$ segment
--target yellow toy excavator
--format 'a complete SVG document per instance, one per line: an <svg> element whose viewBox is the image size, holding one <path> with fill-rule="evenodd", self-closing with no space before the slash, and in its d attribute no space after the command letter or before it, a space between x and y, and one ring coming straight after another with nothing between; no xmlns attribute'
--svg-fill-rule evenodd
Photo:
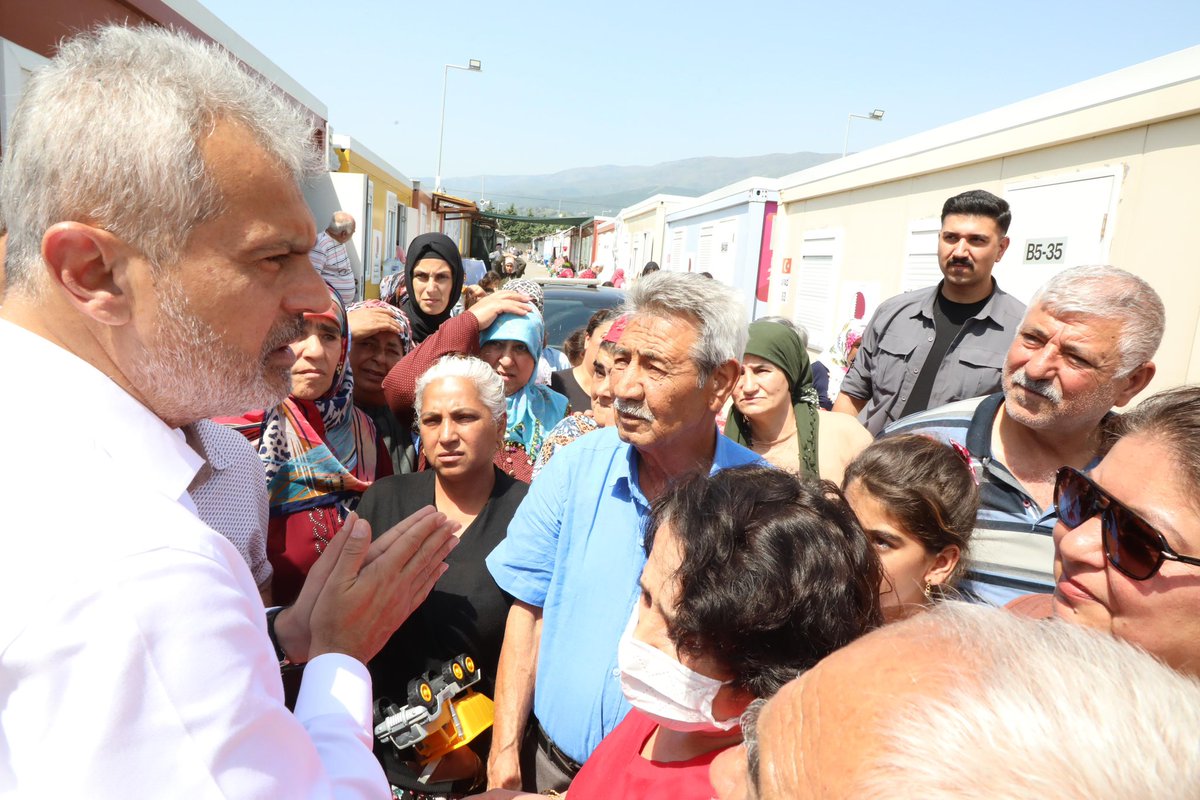
<svg viewBox="0 0 1200 800"><path fill-rule="evenodd" d="M400 706L383 696L375 704L375 736L382 742L389 742L399 749L413 747L423 768L420 780L426 782L443 756L466 745L493 724L494 704L490 698L471 689L481 679L481 673L472 656L461 654L444 663L438 671L430 671L409 681L405 706Z"/></svg>

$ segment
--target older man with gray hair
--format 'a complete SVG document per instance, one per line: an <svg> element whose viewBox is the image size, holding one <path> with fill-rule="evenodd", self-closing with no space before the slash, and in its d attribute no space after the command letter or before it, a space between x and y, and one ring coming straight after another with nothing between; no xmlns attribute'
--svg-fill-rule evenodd
<svg viewBox="0 0 1200 800"><path fill-rule="evenodd" d="M355 219L348 213L339 210L333 214L330 223L324 231L318 235L316 242L309 256L315 270L337 292L347 306L355 301L357 293L357 284L349 254L346 245L355 232L356 226Z"/></svg>
<svg viewBox="0 0 1200 800"><path fill-rule="evenodd" d="M981 502L972 550L972 571L966 587L990 602L1001 604L1027 592L1052 592L1054 549L1051 534L1056 519L1053 498L1056 470L1065 465L1090 470L1101 458L1111 408L1127 405L1155 376L1154 356L1165 328L1165 311L1159 295L1141 278L1112 266L1089 266L1064 270L1049 280L1034 296L1005 359L1001 393L950 404L901 419L884 430L884 434L921 433L964 445L980 483Z"/></svg>
<svg viewBox="0 0 1200 800"><path fill-rule="evenodd" d="M737 380L748 324L742 304L728 288L693 274L661 272L638 281L628 295L624 328L614 353L615 426L591 433L562 448L536 479L509 528L507 539L487 558L489 568L500 587L516 598L508 619L497 679L495 726L489 764L489 786L540 791L564 788L598 743L620 722L629 708L620 685L616 647L635 607L645 555L639 541L651 504L671 482L696 471L708 472L760 460L754 453L719 435L714 420Z"/></svg>
<svg viewBox="0 0 1200 800"><path fill-rule="evenodd" d="M709 772L719 800L799 800L803 798L881 800L889 798L1023 800L1027 798L1147 798L1183 800L1200 796L1200 752L1195 735L1200 726L1200 684L1126 642L1069 623L1026 620L1000 610L949 602L929 612L873 632L829 656L767 701L756 701L742 717L745 744L717 757Z"/></svg>
<svg viewBox="0 0 1200 800"><path fill-rule="evenodd" d="M389 788L371 751L369 659L429 592L457 528L428 507L372 543L368 525L355 521L331 538L294 607L267 619L252 576L233 545L199 520L192 495L203 463L180 429L204 418L272 406L287 396L303 314L325 312L331 299L307 258L316 231L298 184L318 166L307 121L285 100L220 49L159 28L108 27L61 43L53 61L32 76L14 116L0 183L0 215L7 223L7 291L0 314L0 373L27 378L25 390L0 394L0 438L11 457L0 460L0 484L14 490L0 534L0 698L0 795L53 798L80 790L94 797L382 797ZM293 715L285 706L279 664L284 657L307 663ZM137 158L113 157L136 138Z"/></svg>

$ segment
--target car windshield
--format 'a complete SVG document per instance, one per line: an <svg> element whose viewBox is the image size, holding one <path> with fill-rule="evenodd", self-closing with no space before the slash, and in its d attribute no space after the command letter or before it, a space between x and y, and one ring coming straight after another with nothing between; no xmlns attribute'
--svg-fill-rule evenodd
<svg viewBox="0 0 1200 800"><path fill-rule="evenodd" d="M586 327L588 320L596 310L620 305L624 300L624 291L607 287L596 288L584 287L558 287L547 284L544 288L545 294L545 310L547 342L550 346L561 348L565 339L575 330Z"/></svg>

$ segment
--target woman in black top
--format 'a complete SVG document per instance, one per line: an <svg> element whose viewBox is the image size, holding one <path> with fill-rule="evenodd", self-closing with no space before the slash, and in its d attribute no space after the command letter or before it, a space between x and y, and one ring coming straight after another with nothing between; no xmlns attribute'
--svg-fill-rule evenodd
<svg viewBox="0 0 1200 800"><path fill-rule="evenodd" d="M585 329L585 343L584 356L581 363L571 369L552 372L550 384L552 389L568 397L571 412L583 412L591 409L591 390L593 363L600 344L620 312L618 308L602 308L592 314Z"/></svg>
<svg viewBox="0 0 1200 800"><path fill-rule="evenodd" d="M479 666L483 677L474 688L491 698L511 597L497 587L483 560L505 536L507 528L528 487L492 465L505 431L504 387L499 375L480 359L448 356L438 361L417 381L415 409L422 445L430 470L377 481L364 496L358 514L371 523L373 531L383 532L421 507L431 504L461 525L460 542L446 560L448 568L424 603L416 610L369 665L376 696L404 705L408 681L427 671L439 671L442 664L461 653L471 656ZM491 731L445 757L428 783L416 782L421 770L411 750L398 751L393 745L376 742L376 751L393 786L433 794L451 794L470 791L483 777Z"/></svg>

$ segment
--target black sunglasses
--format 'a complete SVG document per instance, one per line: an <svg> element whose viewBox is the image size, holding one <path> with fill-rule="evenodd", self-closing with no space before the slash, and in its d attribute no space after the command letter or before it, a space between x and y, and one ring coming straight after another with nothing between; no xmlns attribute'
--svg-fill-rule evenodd
<svg viewBox="0 0 1200 800"><path fill-rule="evenodd" d="M1099 514L1101 519L1104 552L1111 565L1130 578L1139 581L1149 579L1157 572L1165 559L1200 567L1200 558L1179 555L1152 525L1109 494L1084 474L1071 467L1062 467L1057 472L1055 488L1055 502L1059 519L1069 528L1075 528Z"/></svg>

